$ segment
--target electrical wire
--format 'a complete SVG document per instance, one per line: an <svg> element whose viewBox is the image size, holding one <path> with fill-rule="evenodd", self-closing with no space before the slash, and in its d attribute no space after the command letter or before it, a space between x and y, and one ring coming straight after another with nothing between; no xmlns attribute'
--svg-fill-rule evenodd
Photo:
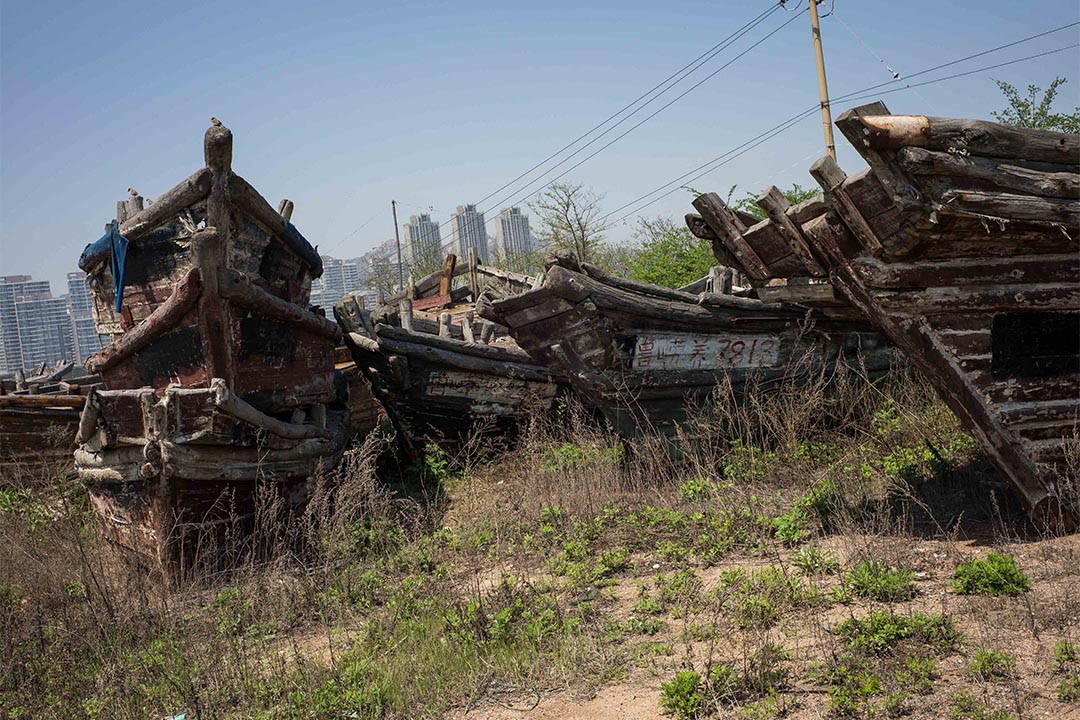
<svg viewBox="0 0 1080 720"><path fill-rule="evenodd" d="M785 131L819 109L819 105L815 105L777 125L743 144L635 199L600 218L600 222L625 209L687 178L700 170L705 170L686 181L687 184L701 178L748 151ZM1048 51L927 81L885 91L875 91L888 83L871 86L830 99L830 105L840 101L858 101L950 80L1011 65L1080 47L1080 43ZM921 76L938 69L952 66L965 60L984 55L1079 24L1073 23L1068 25L962 59L930 68L908 77ZM668 196L681 188L677 187L618 218L611 224L618 224L630 216ZM728 157L732 153L742 150L736 155Z"/></svg>

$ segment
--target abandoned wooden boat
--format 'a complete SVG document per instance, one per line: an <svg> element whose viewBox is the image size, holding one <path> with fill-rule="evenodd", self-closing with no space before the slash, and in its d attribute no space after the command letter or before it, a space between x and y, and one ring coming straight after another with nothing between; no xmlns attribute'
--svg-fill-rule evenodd
<svg viewBox="0 0 1080 720"><path fill-rule="evenodd" d="M25 371L19 371L9 378L0 378L0 460L9 468L13 463L38 465L51 462L70 463L81 412L87 396L101 382L97 376L69 376L74 367L73 363L63 362L52 368L40 368L28 375Z"/></svg>
<svg viewBox="0 0 1080 720"><path fill-rule="evenodd" d="M407 456L417 458L429 442L453 454L470 442L502 446L512 441L523 425L539 414L551 410L565 385L557 374L536 363L491 322L474 322L474 300L484 293L491 295L512 294L534 284L532 278L473 263L459 265L451 254L445 267L415 283L409 297L399 297L369 312L358 295L346 295L335 307L335 314L345 333L345 341L396 429L399 442ZM468 275L468 284L454 289L453 278Z"/></svg>
<svg viewBox="0 0 1080 720"><path fill-rule="evenodd" d="M480 315L506 325L518 344L536 360L568 376L577 397L600 411L620 435L628 438L655 432L674 437L690 412L720 384L728 380L736 396L751 389L765 391L797 378L836 371L841 362L875 377L887 371L896 359L893 351L864 323L825 316L803 308L722 294L693 294L617 278L564 253L553 256L540 288L480 306Z"/></svg>
<svg viewBox="0 0 1080 720"><path fill-rule="evenodd" d="M1080 135L1013 127L985 121L891 115L882 103L875 103L843 113L835 123L869 165L869 170L848 178L828 156L816 162L810 172L823 188L831 211L801 228L815 259L829 274L832 284L925 374L1019 495L1034 519L1050 525L1077 527L1076 486L1080 468L1078 417L1080 413Z"/></svg>
<svg viewBox="0 0 1080 720"><path fill-rule="evenodd" d="M108 536L120 544L157 558L169 573L190 564L193 543L223 527L242 527L253 517L257 484L274 491L295 507L304 501L308 476L336 465L345 444L348 426L345 382L334 370L334 348L342 334L337 325L309 310L310 283L323 269L318 254L290 222L292 203L284 200L276 212L251 185L231 170L232 133L215 120L204 138L205 167L144 208L138 193L118 205L118 217L102 239L86 248L79 265L89 276L96 329L112 342L86 362L89 371L100 374L104 388L91 392L81 417L75 460Z"/></svg>

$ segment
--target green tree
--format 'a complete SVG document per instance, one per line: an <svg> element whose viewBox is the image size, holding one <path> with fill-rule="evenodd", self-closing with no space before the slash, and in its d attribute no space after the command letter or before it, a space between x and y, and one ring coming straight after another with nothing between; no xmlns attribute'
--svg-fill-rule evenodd
<svg viewBox="0 0 1080 720"><path fill-rule="evenodd" d="M730 201L738 185L733 185L729 191L727 201L729 206L747 213L759 219L765 219L768 215L756 204L756 195L747 192L744 197L734 202ZM790 189L781 191L791 206L816 196L821 191L811 188L804 188L794 182Z"/></svg>
<svg viewBox="0 0 1080 720"><path fill-rule="evenodd" d="M536 238L545 251L561 249L572 250L582 262L595 262L598 249L603 245L606 229L600 218L600 202L603 198L580 184L556 182L545 189L530 207L538 217L539 227L536 231Z"/></svg>
<svg viewBox="0 0 1080 720"><path fill-rule="evenodd" d="M1006 82L998 80L994 81L1002 92L1009 105L1003 111L990 113L996 120L1002 123L1022 127L1056 130L1068 133L1080 133L1080 106L1069 114L1052 112L1052 107L1058 93L1058 88L1067 82L1066 78L1056 77L1045 91L1034 85L1028 85L1026 96L1022 96L1014 86Z"/></svg>
<svg viewBox="0 0 1080 720"><path fill-rule="evenodd" d="M662 217L651 218L641 217L634 232L636 244L628 260L627 276L631 279L672 288L684 286L706 275L715 263L710 244L692 235L686 227L678 225L670 218Z"/></svg>

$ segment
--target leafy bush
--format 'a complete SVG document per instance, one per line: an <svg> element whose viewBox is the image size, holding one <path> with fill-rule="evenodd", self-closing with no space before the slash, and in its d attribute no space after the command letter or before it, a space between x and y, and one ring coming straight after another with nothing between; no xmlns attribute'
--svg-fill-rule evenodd
<svg viewBox="0 0 1080 720"><path fill-rule="evenodd" d="M846 575L846 582L852 593L857 596L870 598L882 602L897 602L911 599L916 593L913 582L914 576L910 571L890 567L886 563L878 561L869 561L856 566Z"/></svg>
<svg viewBox="0 0 1080 720"><path fill-rule="evenodd" d="M1059 701L1066 703L1076 703L1080 702L1080 672L1064 679L1060 681L1057 687L1057 693Z"/></svg>
<svg viewBox="0 0 1080 720"><path fill-rule="evenodd" d="M990 552L985 560L974 559L960 564L955 571L953 586L958 594L979 594L993 596L1008 595L1013 596L1022 594L1030 590L1030 582L1011 556Z"/></svg>
<svg viewBox="0 0 1080 720"><path fill-rule="evenodd" d="M949 716L950 720L1016 720L1015 716L1003 710L990 710L974 696L963 691L952 694L950 701L950 709Z"/></svg>
<svg viewBox="0 0 1080 720"><path fill-rule="evenodd" d="M673 715L681 720L689 720L698 716L703 707L704 701L702 694L702 678L697 672L690 670L678 672L669 682L661 684L661 692L660 705L665 714Z"/></svg>
<svg viewBox="0 0 1080 720"><path fill-rule="evenodd" d="M962 638L951 619L939 614L928 615L918 612L909 617L881 610L875 610L862 619L852 618L841 623L837 628L837 632L844 640L845 645L849 650L881 654L887 652L909 638L918 640L939 651L948 651L956 648Z"/></svg>
<svg viewBox="0 0 1080 720"><path fill-rule="evenodd" d="M1055 673L1067 672L1071 667L1076 667L1080 670L1080 649L1073 643L1065 640L1061 640L1054 645L1053 652L1052 666Z"/></svg>
<svg viewBox="0 0 1080 720"><path fill-rule="evenodd" d="M977 680L985 682L1011 678L1015 674L1016 664L1015 658L1007 653L980 648L976 652L975 657L967 664L967 672Z"/></svg>
<svg viewBox="0 0 1080 720"><path fill-rule="evenodd" d="M803 574L811 576L816 575L828 575L835 574L839 568L839 563L835 554L830 551L825 551L810 545L801 547L794 557L792 562Z"/></svg>

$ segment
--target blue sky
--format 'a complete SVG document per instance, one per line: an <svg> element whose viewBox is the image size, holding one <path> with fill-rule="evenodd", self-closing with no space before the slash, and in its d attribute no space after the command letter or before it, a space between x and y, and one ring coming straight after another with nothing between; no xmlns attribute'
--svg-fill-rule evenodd
<svg viewBox="0 0 1080 720"><path fill-rule="evenodd" d="M360 254L393 234L389 200L398 199L401 217L432 207L441 222L456 205L477 201L641 94L765 9L769 2L611 2L311 2L3 2L0 6L0 274L28 273L58 283L75 266L83 245L96 239L130 186L153 198L202 165L201 137L213 115L235 132L234 167L272 202L287 196L297 203L293 221L323 251L343 258ZM803 15L747 55L567 177L593 187L609 211L720 154L817 102L817 93L808 17ZM1076 0L956 2L826 0L822 26L830 88L834 96L891 79L880 59L904 75L1080 19ZM1070 77L1056 107L1067 110L1080 104L1080 52L1072 50L986 73L881 97L894 112L986 118L1003 103L991 78L1046 87L1056 74ZM693 184L723 194L733 184L754 192L768 185L813 184L805 170L822 151L820 121L814 116ZM920 79L974 68L1076 43L1080 35L1076 27ZM803 7L792 2L688 79L688 87ZM690 208L690 194L679 191L644 211L679 217ZM838 134L841 165L851 173L862 165ZM629 238L629 224L611 229L612 240Z"/></svg>

